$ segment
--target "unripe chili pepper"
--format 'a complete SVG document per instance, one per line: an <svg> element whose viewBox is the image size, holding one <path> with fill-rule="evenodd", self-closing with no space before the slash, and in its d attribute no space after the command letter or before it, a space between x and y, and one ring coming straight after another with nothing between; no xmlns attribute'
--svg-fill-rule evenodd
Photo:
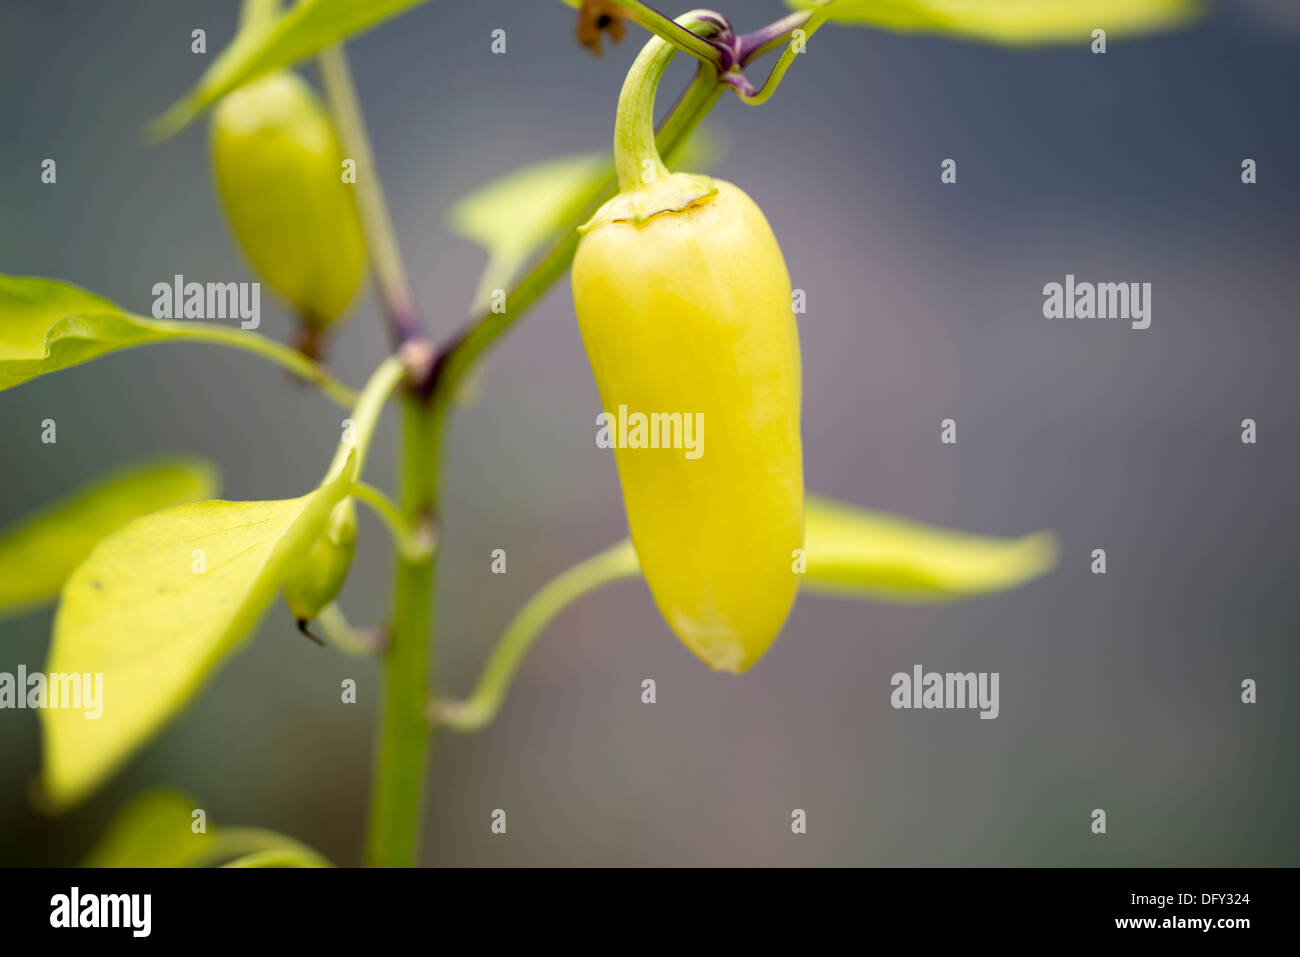
<svg viewBox="0 0 1300 957"><path fill-rule="evenodd" d="M211 145L216 182L235 236L260 276L296 309L310 341L339 318L357 291L365 267L366 251L351 185L343 182L342 156L332 125L316 94L295 72L283 71L246 85L226 96L214 111Z"/></svg>
<svg viewBox="0 0 1300 957"><path fill-rule="evenodd" d="M312 620L336 598L345 581L355 553L357 526L354 502L350 497L336 505L325 529L303 558L291 571L284 585L284 595L287 606L298 622L300 630L312 637L306 630L306 623Z"/></svg>
<svg viewBox="0 0 1300 957"><path fill-rule="evenodd" d="M702 420L705 436L696 459L679 449L614 447L631 535L650 590L670 627L692 651L715 669L741 673L756 661L777 636L795 597L798 581L791 554L803 544L803 489L800 426L800 356L788 275L779 247L759 207L729 182L666 172L652 143L653 85L646 103L645 80L655 65L647 56L666 57L653 40L634 67L622 94L616 140L621 190L586 226L573 263L572 282L578 320L604 407L609 413L679 413Z"/></svg>

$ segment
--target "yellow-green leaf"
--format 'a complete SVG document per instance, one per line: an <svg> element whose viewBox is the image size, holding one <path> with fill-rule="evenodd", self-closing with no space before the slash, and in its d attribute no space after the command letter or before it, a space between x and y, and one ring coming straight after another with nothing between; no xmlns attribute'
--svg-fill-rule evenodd
<svg viewBox="0 0 1300 957"><path fill-rule="evenodd" d="M931 32L962 39L975 40L1014 46L1072 43L1088 47L1093 29L1104 29L1108 37L1131 36L1179 27L1197 18L1205 7L1199 0L831 0L826 11L831 22L881 28L902 32ZM786 0L789 5L803 10L823 5L815 0Z"/></svg>
<svg viewBox="0 0 1300 957"><path fill-rule="evenodd" d="M189 796L174 791L153 791L140 795L119 811L80 866L95 868L170 868L220 865L234 867L261 866L289 866L318 867L329 866L327 861L312 849L289 837L264 829L220 827L205 819L204 828L196 833L194 812L203 806ZM275 863L253 864L252 860L271 861Z"/></svg>
<svg viewBox="0 0 1300 957"><path fill-rule="evenodd" d="M295 500L252 502L210 501L173 507L136 519L103 540L67 582L56 617L48 673L102 676L101 716L94 718L77 709L44 707L40 714L44 730L44 781L47 798L55 808L74 804L101 783L195 694L217 665L253 629L283 583L293 562L307 551L323 529L331 509L345 496L356 468L352 456L334 480Z"/></svg>
<svg viewBox="0 0 1300 957"><path fill-rule="evenodd" d="M614 167L609 150L554 158L522 167L480 188L461 199L451 211L449 227L454 232L486 249L489 258L473 300L472 312L487 308L492 290L504 287L542 247L598 202L602 185L614 183ZM721 138L701 128L675 154L665 158L675 167L701 172L712 166L724 151Z"/></svg>
<svg viewBox="0 0 1300 957"><path fill-rule="evenodd" d="M801 588L807 592L901 602L933 603L1013 588L1046 573L1055 564L1057 551L1054 536L1043 531L1012 539L976 535L930 526L899 516L809 495L805 503L805 548L807 564Z"/></svg>
<svg viewBox="0 0 1300 957"><path fill-rule="evenodd" d="M211 497L217 489L216 469L205 460L189 457L169 457L140 464L99 479L0 533L0 618L52 602L73 570L85 560L97 542L131 519L171 505Z"/></svg>
<svg viewBox="0 0 1300 957"><path fill-rule="evenodd" d="M219 344L258 354L282 365L305 380L318 384L330 397L350 407L356 396L326 373L324 369L291 348L252 331L211 322L152 320L133 315L106 299L66 282L35 277L0 276L0 391L17 386L43 374L71 367L122 349L154 343L181 340Z"/></svg>
<svg viewBox="0 0 1300 957"><path fill-rule="evenodd" d="M181 337L185 332L169 323L157 323L130 315L108 300L70 284L48 279L0 275L0 391L19 385L42 374L77 365L116 350Z"/></svg>
<svg viewBox="0 0 1300 957"><path fill-rule="evenodd" d="M155 138L164 139L175 134L223 96L247 82L274 70L289 66L331 45L363 32L407 9L427 0L303 0L280 15L270 19L253 18L214 60L193 89L153 122L151 132Z"/></svg>

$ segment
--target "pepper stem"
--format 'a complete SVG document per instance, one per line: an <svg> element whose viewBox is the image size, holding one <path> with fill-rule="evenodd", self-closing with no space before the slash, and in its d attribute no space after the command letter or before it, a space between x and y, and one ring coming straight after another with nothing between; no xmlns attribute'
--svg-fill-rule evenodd
<svg viewBox="0 0 1300 957"><path fill-rule="evenodd" d="M614 153L620 193L631 193L653 184L670 175L655 144L654 113L656 89L665 70L679 48L656 35L647 42L629 70L619 97L614 138ZM674 21L701 36L712 35L723 28L716 13L704 10L692 10Z"/></svg>

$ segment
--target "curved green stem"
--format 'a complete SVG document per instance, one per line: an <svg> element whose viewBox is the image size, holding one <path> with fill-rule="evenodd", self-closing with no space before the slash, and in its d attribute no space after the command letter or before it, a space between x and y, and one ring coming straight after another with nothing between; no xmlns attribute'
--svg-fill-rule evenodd
<svg viewBox="0 0 1300 957"><path fill-rule="evenodd" d="M386 525L400 554L407 559L419 560L429 556L434 549L434 539L431 522L425 520L413 528L394 502L380 490L365 483L355 483L351 489L351 494L357 499L366 503Z"/></svg>
<svg viewBox="0 0 1300 957"><path fill-rule="evenodd" d="M317 614L314 624L330 645L350 656L357 657L367 657L377 653L382 642L374 630L370 633L359 631L352 626L336 602L332 602Z"/></svg>
<svg viewBox="0 0 1300 957"><path fill-rule="evenodd" d="M358 396L356 392L333 377L324 366L306 357L293 348L255 332L205 322L187 321L183 322L154 320L152 325L173 331L189 339L221 345L256 354L281 366L297 377L320 388L324 394L339 405L350 408L357 400Z"/></svg>
<svg viewBox="0 0 1300 957"><path fill-rule="evenodd" d="M801 46L799 50L795 50L795 39L791 37L785 49L761 88L752 94L737 87L737 94L741 101L749 105L760 105L766 102L777 90L785 74L794 60L805 47ZM750 57L755 56L778 45L785 37L797 30L802 32L800 42L804 45L829 17L829 10L820 8L798 21L799 14L787 19L789 28L784 35L776 37L755 48ZM788 26L786 21L779 21L782 27Z"/></svg>
<svg viewBox="0 0 1300 957"><path fill-rule="evenodd" d="M638 0L615 0L625 10L628 18L673 46L720 70L724 67L720 51L682 24L684 16L674 20Z"/></svg>
<svg viewBox="0 0 1300 957"><path fill-rule="evenodd" d="M326 482L337 476L352 453L356 456L354 476L359 479L363 471L366 457L381 413L388 399L404 378L406 368L397 356L389 356L372 374L358 398L351 412L352 425L351 434L341 440L326 476Z"/></svg>
<svg viewBox="0 0 1300 957"><path fill-rule="evenodd" d="M495 718L513 679L524 657L542 631L558 613L579 597L613 581L637 577L640 571L637 557L630 541L624 540L570 568L549 582L530 598L509 625L494 649L472 694L463 701L437 699L430 707L430 721L463 732L479 731Z"/></svg>
<svg viewBox="0 0 1300 957"><path fill-rule="evenodd" d="M614 140L614 157L620 193L629 193L664 178L669 174L659 152L654 125L654 110L656 91L665 69L679 49L668 41L658 36L647 42L629 70L621 90L617 109ZM703 11L693 11L678 18L677 23L704 31L717 30L715 21L699 19ZM716 85L716 72L712 78Z"/></svg>

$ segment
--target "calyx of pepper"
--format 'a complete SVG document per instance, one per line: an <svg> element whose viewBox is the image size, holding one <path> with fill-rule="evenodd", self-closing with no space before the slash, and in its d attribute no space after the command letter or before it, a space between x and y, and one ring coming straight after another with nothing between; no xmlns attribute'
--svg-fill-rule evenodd
<svg viewBox="0 0 1300 957"><path fill-rule="evenodd" d="M584 235L599 226L617 222L625 222L639 226L651 218L660 214L681 212L691 206L704 202L717 194L718 189L712 177L696 174L666 172L640 188L619 194L604 204L578 231Z"/></svg>

